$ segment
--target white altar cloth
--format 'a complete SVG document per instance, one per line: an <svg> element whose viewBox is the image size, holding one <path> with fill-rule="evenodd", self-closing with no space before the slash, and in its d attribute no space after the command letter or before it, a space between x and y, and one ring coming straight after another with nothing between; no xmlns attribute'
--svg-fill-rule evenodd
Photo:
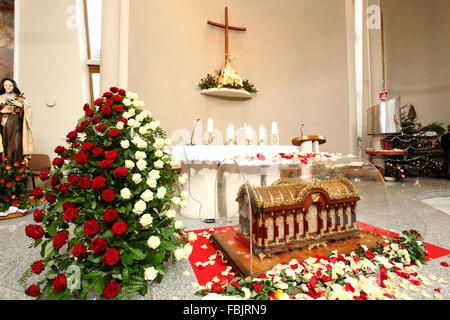
<svg viewBox="0 0 450 320"><path fill-rule="evenodd" d="M183 190L188 192L188 205L184 208L180 209L180 215L184 217L204 220L217 218L215 213L216 185L216 177L219 166L224 160L233 159L244 156L256 157L257 154L270 155L268 154L291 153L299 153L297 146L257 145L200 145L196 146L173 146L165 148L171 155L172 160L180 160L182 171L188 173L188 182L183 186ZM229 206L238 206L234 199L234 194L230 201ZM258 165L261 161L256 161L252 163ZM230 210L231 215L233 210Z"/></svg>

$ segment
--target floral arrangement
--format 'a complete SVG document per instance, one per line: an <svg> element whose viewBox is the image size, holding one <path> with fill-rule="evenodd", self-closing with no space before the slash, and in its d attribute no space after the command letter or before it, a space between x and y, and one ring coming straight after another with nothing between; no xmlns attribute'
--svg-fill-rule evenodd
<svg viewBox="0 0 450 320"><path fill-rule="evenodd" d="M287 153L267 154L263 154L259 153L254 156L252 155L238 155L233 158L238 162L248 161L252 162L255 161L261 163L261 162L270 163L301 163L307 165L310 160L322 161L325 160L336 160L342 157L342 155L338 153L332 153L321 152L317 153Z"/></svg>
<svg viewBox="0 0 450 320"><path fill-rule="evenodd" d="M397 275L407 282L402 285L416 291L416 286L428 280L414 272L415 268L410 262L414 262L418 265L425 264L425 248L420 235L416 231L405 231L398 237L385 240L374 248L370 249L363 245L359 245L356 251L352 252L348 255L343 255L336 251L331 252L327 257L314 256L302 261L293 260L277 265L269 271L261 274L257 278L249 277L244 278L229 276L223 283L211 281L197 291L196 295L202 296L212 293L220 294L226 296L239 296L244 299L259 300L280 300L289 299L310 300L314 299L345 300L353 299L358 300L379 299L384 300L394 298L406 299L410 297L398 289L392 280Z"/></svg>
<svg viewBox="0 0 450 320"><path fill-rule="evenodd" d="M31 175L30 170L28 167L26 159L20 162L13 162L2 156L2 160L0 164L0 212L5 212L12 206L21 209L26 209L30 207L34 201L33 197L30 197L27 187L27 182Z"/></svg>
<svg viewBox="0 0 450 320"><path fill-rule="evenodd" d="M385 176L395 178L397 182L398 181L403 180L405 177L404 170L399 167L387 162L385 165Z"/></svg>
<svg viewBox="0 0 450 320"><path fill-rule="evenodd" d="M42 173L41 180L50 180L52 187L46 194L39 188L34 188L33 195L36 199L45 199L46 205L43 210L35 210L34 215L35 224L27 225L24 233L35 241L30 247L40 247L41 260L34 262L18 282L26 288L27 279L46 270L45 278L27 287L25 293L31 297L54 299L84 298L91 289L106 298L126 299L136 294L146 295L148 281L161 281L166 272L165 263L186 258L190 255L192 247L187 238L181 221L177 221L175 208L186 206L186 192L180 192L180 185L186 182L187 175L180 172L178 163L172 160L163 148L171 143L157 121L153 119L150 111L141 109L145 105L136 94L114 87L94 102L95 106L84 105L85 115L79 120L75 129L67 134L68 148L59 145L55 150L57 155L52 162L55 170Z"/></svg>
<svg viewBox="0 0 450 320"><path fill-rule="evenodd" d="M242 89L250 93L257 93L258 91L254 86L254 84L253 84L246 79L242 79L242 85L241 85L237 83L224 84L220 86L219 87L218 77L215 76L211 74L207 74L207 76L206 77L201 79L199 83L197 85L201 90L205 90L213 88L225 88L238 90Z"/></svg>

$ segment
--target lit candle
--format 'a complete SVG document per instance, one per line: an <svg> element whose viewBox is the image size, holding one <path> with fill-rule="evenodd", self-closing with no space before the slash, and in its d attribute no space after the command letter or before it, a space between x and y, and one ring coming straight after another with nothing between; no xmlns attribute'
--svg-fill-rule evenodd
<svg viewBox="0 0 450 320"><path fill-rule="evenodd" d="M253 138L253 130L252 126L248 125L250 126L247 126L247 130L246 135L247 139L252 140Z"/></svg>
<svg viewBox="0 0 450 320"><path fill-rule="evenodd" d="M265 132L266 134L265 127L262 125L260 125L259 130L259 139L261 140L265 140L266 136Z"/></svg>
<svg viewBox="0 0 450 320"><path fill-rule="evenodd" d="M274 120L274 122L272 122L272 134L277 134L278 132L277 124Z"/></svg>
<svg viewBox="0 0 450 320"><path fill-rule="evenodd" d="M229 124L227 130L227 140L233 140L234 138L234 126L231 124Z"/></svg>
<svg viewBox="0 0 450 320"><path fill-rule="evenodd" d="M213 119L209 118L207 124L207 132L213 132Z"/></svg>

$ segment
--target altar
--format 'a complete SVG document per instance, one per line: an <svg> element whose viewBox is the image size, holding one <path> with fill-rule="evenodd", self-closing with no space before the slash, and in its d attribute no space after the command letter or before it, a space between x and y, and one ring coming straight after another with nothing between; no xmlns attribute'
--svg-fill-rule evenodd
<svg viewBox="0 0 450 320"><path fill-rule="evenodd" d="M269 145L197 145L195 146L177 146L167 147L167 151L171 154L172 159L180 162L182 171L188 174L188 182L183 187L183 191L188 191L188 205L180 210L180 215L184 217L209 221L215 218L216 177L219 165L225 161L235 161L240 163L240 165L253 166L253 170L261 170L261 165L267 155L274 155L282 153L288 154L300 152L296 146Z"/></svg>

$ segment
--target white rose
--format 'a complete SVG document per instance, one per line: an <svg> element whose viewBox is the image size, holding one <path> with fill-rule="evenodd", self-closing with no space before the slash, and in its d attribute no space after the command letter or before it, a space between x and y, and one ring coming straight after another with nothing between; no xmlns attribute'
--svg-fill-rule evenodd
<svg viewBox="0 0 450 320"><path fill-rule="evenodd" d="M247 287L242 287L242 291L244 292L244 299L246 300L250 298L251 294L251 293L250 289L246 288Z"/></svg>
<svg viewBox="0 0 450 320"><path fill-rule="evenodd" d="M136 151L135 154L135 159L138 160L146 159L147 156L145 152L140 151Z"/></svg>
<svg viewBox="0 0 450 320"><path fill-rule="evenodd" d="M181 162L178 160L172 160L170 163L170 167L171 165L172 169L179 168L181 167Z"/></svg>
<svg viewBox="0 0 450 320"><path fill-rule="evenodd" d="M127 106L127 107L131 105L131 100L128 98L124 98L122 101L123 105Z"/></svg>
<svg viewBox="0 0 450 320"><path fill-rule="evenodd" d="M142 200L140 200L136 202L133 209L133 212L139 215L140 215L144 212L146 208L146 203Z"/></svg>
<svg viewBox="0 0 450 320"><path fill-rule="evenodd" d="M174 218L176 215L176 211L173 209L171 209L167 211L166 216L169 218Z"/></svg>
<svg viewBox="0 0 450 320"><path fill-rule="evenodd" d="M181 198L183 199L187 199L188 195L188 192L186 191L182 191L180 195Z"/></svg>
<svg viewBox="0 0 450 320"><path fill-rule="evenodd" d="M178 220L176 221L175 221L174 225L175 229L182 229L184 226L183 222Z"/></svg>
<svg viewBox="0 0 450 320"><path fill-rule="evenodd" d="M138 169L142 171L142 170L146 169L147 165L147 162L145 160L141 159L142 160L137 161L136 165Z"/></svg>
<svg viewBox="0 0 450 320"><path fill-rule="evenodd" d="M129 119L128 122L128 126L132 127L133 128L139 128L141 125L142 124L138 121L134 119Z"/></svg>
<svg viewBox="0 0 450 320"><path fill-rule="evenodd" d="M148 202L154 199L153 192L151 192L151 191L147 189L147 190L142 193L140 197L142 197L140 198L146 202Z"/></svg>
<svg viewBox="0 0 450 320"><path fill-rule="evenodd" d="M151 225L153 220L151 215L147 213L148 214L145 214L141 217L139 221L140 223L143 227L147 227L147 226Z"/></svg>
<svg viewBox="0 0 450 320"><path fill-rule="evenodd" d="M155 155L155 156L159 158L163 156L164 154L162 150L156 150Z"/></svg>
<svg viewBox="0 0 450 320"><path fill-rule="evenodd" d="M186 183L187 179L187 174L185 173L178 178L178 182L182 185Z"/></svg>
<svg viewBox="0 0 450 320"><path fill-rule="evenodd" d="M145 104L144 102L139 100L135 100L134 102L133 100L133 106L135 106L137 108L142 108L146 105Z"/></svg>
<svg viewBox="0 0 450 320"><path fill-rule="evenodd" d="M157 184L157 180L155 178L149 177L146 182L147 185L151 188L156 188Z"/></svg>
<svg viewBox="0 0 450 320"><path fill-rule="evenodd" d="M127 188L123 188L120 192L121 197L124 199L130 199L131 195L131 191Z"/></svg>
<svg viewBox="0 0 450 320"><path fill-rule="evenodd" d="M149 116L149 112L146 110L143 111L136 116L136 119L141 122L142 122ZM138 104L138 108L139 106L139 102L137 101L134 102Z"/></svg>
<svg viewBox="0 0 450 320"><path fill-rule="evenodd" d="M192 245L188 243L188 245L187 243L184 247L185 257L187 260L191 254L193 249Z"/></svg>
<svg viewBox="0 0 450 320"><path fill-rule="evenodd" d="M157 198L160 199L164 198L164 197L166 194L166 189L163 185L162 187L158 188L157 193Z"/></svg>
<svg viewBox="0 0 450 320"><path fill-rule="evenodd" d="M149 123L149 128L152 130L156 130L154 129L158 128L159 124L159 121L153 121Z"/></svg>
<svg viewBox="0 0 450 320"><path fill-rule="evenodd" d="M164 166L164 162L160 160L156 160L158 161L154 162L154 167L157 169L162 169Z"/></svg>
<svg viewBox="0 0 450 320"><path fill-rule="evenodd" d="M128 112L127 111L123 113L122 116L123 118L127 119L131 117L132 115Z"/></svg>
<svg viewBox="0 0 450 320"><path fill-rule="evenodd" d="M167 138L167 140L166 138L164 142L166 146L170 146L172 144L172 140L169 138Z"/></svg>
<svg viewBox="0 0 450 320"><path fill-rule="evenodd" d="M120 144L123 149L128 149L130 145L130 142L127 140L122 140Z"/></svg>
<svg viewBox="0 0 450 320"><path fill-rule="evenodd" d="M188 235L188 240L191 241L196 241L197 239L197 234L194 232L189 232Z"/></svg>
<svg viewBox="0 0 450 320"><path fill-rule="evenodd" d="M146 149L147 147L147 142L142 140L143 141L140 141L137 145L138 148L141 149Z"/></svg>
<svg viewBox="0 0 450 320"><path fill-rule="evenodd" d="M172 203L177 206L180 204L181 200L179 197L173 197L171 200Z"/></svg>
<svg viewBox="0 0 450 320"><path fill-rule="evenodd" d="M145 126L141 126L139 129L139 133L142 135L146 135L148 131L147 132L147 127Z"/></svg>
<svg viewBox="0 0 450 320"><path fill-rule="evenodd" d="M139 173L135 173L134 175L133 173L132 179L135 184L137 184L141 182L142 180L142 178L140 174Z"/></svg>
<svg viewBox="0 0 450 320"><path fill-rule="evenodd" d="M155 141L154 146L159 148L164 146L165 144L165 139L160 138L156 138Z"/></svg>
<svg viewBox="0 0 450 320"><path fill-rule="evenodd" d="M178 261L184 258L185 258L186 252L185 254L184 248L177 248L174 252L175 259Z"/></svg>
<svg viewBox="0 0 450 320"><path fill-rule="evenodd" d="M157 276L158 272L154 267L149 267L151 268L146 268L144 272L144 276L145 280L149 281L153 281Z"/></svg>
<svg viewBox="0 0 450 320"><path fill-rule="evenodd" d="M160 171L158 170L151 170L149 174L149 177L157 180L158 179L160 178Z"/></svg>
<svg viewBox="0 0 450 320"><path fill-rule="evenodd" d="M121 121L120 121L116 123L116 129L121 130L124 128L124 123Z"/></svg>
<svg viewBox="0 0 450 320"><path fill-rule="evenodd" d="M130 92L126 92L126 97L130 99L131 100L133 100L138 99L138 95L136 93Z"/></svg>
<svg viewBox="0 0 450 320"><path fill-rule="evenodd" d="M128 169L133 169L135 167L135 163L133 161L129 160L125 160L125 167Z"/></svg>
<svg viewBox="0 0 450 320"><path fill-rule="evenodd" d="M160 238L156 236L152 236L148 239L147 244L151 249L157 249L155 248L159 247L160 243Z"/></svg>
<svg viewBox="0 0 450 320"><path fill-rule="evenodd" d="M180 201L179 206L181 208L186 208L188 203L187 200L184 199Z"/></svg>

